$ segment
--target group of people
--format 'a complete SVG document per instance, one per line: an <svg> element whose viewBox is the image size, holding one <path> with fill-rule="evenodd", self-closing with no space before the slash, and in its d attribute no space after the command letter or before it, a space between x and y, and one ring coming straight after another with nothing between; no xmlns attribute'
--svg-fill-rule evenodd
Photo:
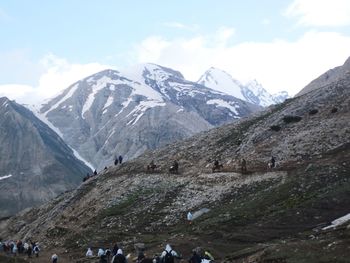
<svg viewBox="0 0 350 263"><path fill-rule="evenodd" d="M212 169L213 174L215 172L221 172L223 168L223 164L220 163L219 160L215 159L211 169ZM178 173L179 166L179 162L178 164L177 160L174 160L172 165L170 166L168 171L171 173ZM153 172L160 167L156 165L153 159L147 166L147 171L149 172ZM243 157L240 161L240 167L242 174L246 173L247 171L247 162ZM275 157L272 156L268 163L268 168L271 169L275 168L276 166L276 161Z"/></svg>
<svg viewBox="0 0 350 263"><path fill-rule="evenodd" d="M122 249L118 247L118 244L115 244L112 250L109 248L105 249L101 248L98 249L97 256L99 258L99 262L102 263L110 263L108 262L115 263L127 263L126 257L123 254L123 253ZM92 249L90 248L88 248L88 249L85 256L91 258L89 257L94 257L94 253Z"/></svg>
<svg viewBox="0 0 350 263"><path fill-rule="evenodd" d="M0 251L2 251L7 254L10 255L10 254L15 256L18 255L26 255L30 258L31 258L33 254L35 257L39 257L40 248L38 243L30 241L26 242L22 242L21 240L15 241L12 240L8 241L0 241Z"/></svg>
<svg viewBox="0 0 350 263"><path fill-rule="evenodd" d="M177 160L174 160L173 162L168 169L169 173L178 174L179 170L179 164ZM219 160L215 159L212 168L212 172L221 172L223 168L223 164L220 163ZM154 160L152 160L147 166L147 172L154 172L154 171L161 166L159 166L155 164ZM240 161L241 174L242 173L243 174L247 172L247 163L246 161L243 157ZM272 156L268 163L268 169L272 169L276 167L276 162L275 157ZM87 181L89 179L92 177L97 175L97 171L95 170L91 176L89 173L83 178L83 182ZM115 160L114 164L118 166L118 163L122 164L123 160L123 158L120 154ZM104 168L107 169L107 167Z"/></svg>
<svg viewBox="0 0 350 263"><path fill-rule="evenodd" d="M83 183L84 182L97 175L97 173L98 175L97 170L93 170L95 171L90 175L88 172L86 175L83 179ZM122 164L123 160L123 158L120 154L118 157L117 156L114 162L114 165ZM107 169L107 165L104 169L105 170Z"/></svg>
<svg viewBox="0 0 350 263"><path fill-rule="evenodd" d="M118 165L119 164L117 163L122 164L123 160L123 158L120 154L118 157L117 156L114 162L114 165Z"/></svg>
<svg viewBox="0 0 350 263"><path fill-rule="evenodd" d="M133 261L137 263L174 263L175 259L182 259L181 255L174 250L172 248L170 244L166 244L164 251L159 255L157 254L150 258L145 255L143 250L136 252L138 253L137 257ZM128 263L128 259L123 253L122 249L116 244L112 251L109 249L104 250L101 248L98 249L97 256L99 259L99 263ZM204 250L200 248L195 248L192 255L188 260L188 263L209 263L215 259L209 252ZM86 257L94 257L94 254L91 248L87 248Z"/></svg>

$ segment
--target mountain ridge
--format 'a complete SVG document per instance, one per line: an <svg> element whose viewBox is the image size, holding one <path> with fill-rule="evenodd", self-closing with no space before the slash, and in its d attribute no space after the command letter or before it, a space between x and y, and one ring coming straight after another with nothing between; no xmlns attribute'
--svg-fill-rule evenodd
<svg viewBox="0 0 350 263"><path fill-rule="evenodd" d="M265 107L273 104L277 104L282 102L289 97L288 93L285 91L279 92L276 97L267 92L257 80L251 80L244 84L238 80L233 78L230 74L223 70L213 67L212 67L203 74L197 82L198 83L211 88L218 91L231 95L235 97L251 103Z"/></svg>
<svg viewBox="0 0 350 263"><path fill-rule="evenodd" d="M58 96L42 106L40 112L56 127L60 130L68 144L74 148L86 159L100 170L112 163L117 155L121 154L127 159L134 158L147 149L152 149L189 136L212 127L235 120L261 108L259 107L210 89L193 82L188 81L177 71L154 64L140 64L124 73L112 70L105 70L87 77L75 83L65 90Z"/></svg>

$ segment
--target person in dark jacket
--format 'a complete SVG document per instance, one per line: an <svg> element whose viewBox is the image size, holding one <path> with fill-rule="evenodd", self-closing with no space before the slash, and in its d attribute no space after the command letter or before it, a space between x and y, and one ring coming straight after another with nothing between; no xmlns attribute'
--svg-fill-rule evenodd
<svg viewBox="0 0 350 263"><path fill-rule="evenodd" d="M122 250L120 249L118 249L117 253L112 259L111 263L127 263L126 257L123 254Z"/></svg>
<svg viewBox="0 0 350 263"><path fill-rule="evenodd" d="M193 250L193 253L191 257L188 261L188 263L201 263L202 259L200 255L199 256L195 250Z"/></svg>
<svg viewBox="0 0 350 263"><path fill-rule="evenodd" d="M123 158L120 154L118 158L120 164L122 164Z"/></svg>

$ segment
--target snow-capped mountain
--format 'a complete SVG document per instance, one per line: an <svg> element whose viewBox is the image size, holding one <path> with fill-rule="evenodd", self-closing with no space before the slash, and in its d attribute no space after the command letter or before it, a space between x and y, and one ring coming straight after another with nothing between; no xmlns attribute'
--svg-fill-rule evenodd
<svg viewBox="0 0 350 263"><path fill-rule="evenodd" d="M205 86L218 91L231 95L235 97L257 105L264 107L274 104L282 102L284 97L288 99L288 93L284 91L280 94L279 92L276 97L267 92L262 86L262 85L255 80L250 81L244 85L239 81L235 79L229 74L222 70L212 67L203 74L197 82L198 83Z"/></svg>
<svg viewBox="0 0 350 263"><path fill-rule="evenodd" d="M180 72L153 64L142 64L131 68L122 73L114 70L105 70L77 82L70 86L59 95L41 107L40 114L60 130L64 139L88 161L100 169L113 163L115 156L121 154L127 159L134 158L148 149L154 149L158 147L219 125L233 121L260 109L260 107L208 88L196 83L185 80Z"/></svg>

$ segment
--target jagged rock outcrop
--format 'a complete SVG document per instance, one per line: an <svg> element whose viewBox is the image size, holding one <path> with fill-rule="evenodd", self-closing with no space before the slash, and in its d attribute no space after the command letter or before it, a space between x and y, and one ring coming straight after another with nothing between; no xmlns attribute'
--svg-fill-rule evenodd
<svg viewBox="0 0 350 263"><path fill-rule="evenodd" d="M301 262L340 261L349 258L349 222L335 229L324 228L335 219L350 213L350 123L350 77L345 77L339 81L269 108L251 117L242 119L235 123L222 126L152 152L148 152L119 166L112 166L76 189L39 208L24 212L0 224L0 235L16 238L32 238L42 241L49 249L53 247L68 251L71 258L80 263L81 251L88 246L95 248L108 246L117 240L127 251L132 251L135 242L146 242L149 255L159 252L161 244L170 243L187 258L194 247L203 246L211 250L217 261L232 262ZM167 169L175 159L179 162L179 174L170 174ZM213 173L210 166L217 158L223 165L222 171ZM191 225L185 220L188 210L200 215ZM277 168L269 170L266 165L273 154L277 161ZM248 172L241 174L240 169L241 158L246 158ZM146 167L152 159L158 166L153 172L147 171ZM280 129L270 129L274 126Z"/></svg>
<svg viewBox="0 0 350 263"><path fill-rule="evenodd" d="M146 150L152 150L178 140L186 138L194 134L222 124L231 122L260 109L260 107L240 100L231 96L217 92L198 84L185 80L180 73L171 69L152 64L143 64L122 73L114 70L106 70L79 81L68 88L60 95L41 107L41 114L49 120L61 133L66 142L75 149L88 161L100 170L113 163L115 157L120 154L127 160L138 156Z"/></svg>
<svg viewBox="0 0 350 263"><path fill-rule="evenodd" d="M61 193L76 187L81 182L82 178L90 169L86 166L73 155L73 151L64 143L62 139L45 124L35 117L32 112L20 105L4 97L0 99L0 170L0 217L11 215L25 208L44 203Z"/></svg>

